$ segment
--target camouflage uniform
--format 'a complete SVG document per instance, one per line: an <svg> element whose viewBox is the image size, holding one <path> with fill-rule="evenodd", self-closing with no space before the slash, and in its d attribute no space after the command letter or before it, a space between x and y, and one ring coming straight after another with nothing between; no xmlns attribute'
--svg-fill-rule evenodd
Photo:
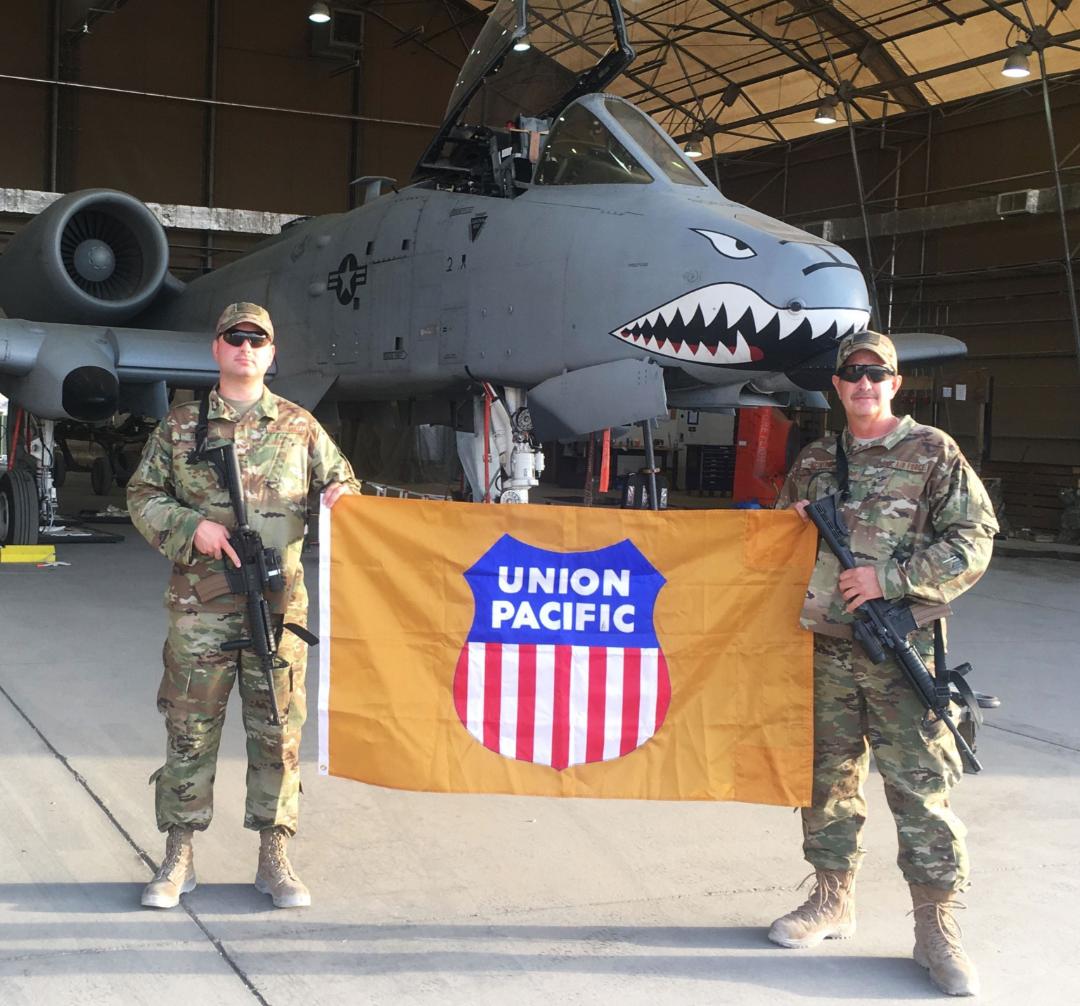
<svg viewBox="0 0 1080 1006"><path fill-rule="evenodd" d="M909 883L956 890L965 885L969 869L962 824L949 807L948 793L963 771L952 735L940 721L924 726L923 709L893 660L874 666L852 639L850 615L837 585L841 567L827 546L820 546L800 622L815 633L815 763L812 807L802 809L805 858L818 869L856 870L864 853L858 842L866 814L864 787L872 747L898 831L900 867ZM943 605L973 585L987 568L997 525L988 495L953 440L941 431L904 417L890 434L869 443L857 444L846 430L842 437L849 463L850 497L841 510L851 534L850 547L861 565L873 566L884 597ZM779 508L838 491L835 438L812 442L798 457L776 503ZM929 626L914 633L910 641L933 670L933 634Z"/></svg>
<svg viewBox="0 0 1080 1006"><path fill-rule="evenodd" d="M195 447L198 402L174 406L149 439L138 467L128 483L127 498L132 521L143 536L174 563L164 602L171 618L164 650L164 673L156 702L167 726L167 762L155 773L157 825L163 832L173 825L201 830L210 824L216 760L227 701L238 671L248 758L245 827L257 830L279 825L296 832L299 794L299 741L306 714L305 686L306 646L289 631L282 635L279 654L289 665L275 672L275 688L283 726L269 723L269 695L259 663L247 650L238 655L221 651L221 644L247 635L243 598L223 591L224 562L196 553L192 539L204 517L233 529L235 521L228 495L209 461L189 462L188 453ZM261 534L264 545L281 549L287 588L279 595L269 595L277 617L304 625L308 606L301 561L308 492L341 481L360 491L348 463L310 413L264 389L261 399L241 416L213 390L210 395L207 446L229 441L235 444L251 528Z"/></svg>

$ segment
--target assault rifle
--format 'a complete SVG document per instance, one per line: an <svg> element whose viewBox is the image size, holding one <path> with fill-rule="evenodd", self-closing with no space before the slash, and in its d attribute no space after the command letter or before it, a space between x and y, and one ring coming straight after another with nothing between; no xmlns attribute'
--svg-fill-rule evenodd
<svg viewBox="0 0 1080 1006"><path fill-rule="evenodd" d="M281 552L277 549L264 547L260 534L249 527L239 466L234 445L230 442L214 448L202 448L200 456L216 469L229 495L236 522L236 529L230 533L229 542L240 561L240 567L233 566L229 558L225 558L225 574L231 593L245 595L249 637L223 643L222 649L226 651L250 650L259 659L268 689L270 705L270 722L276 726L281 723L274 682L274 670L288 667L287 661L277 655L281 630L275 631L272 612L263 592L280 593L285 587ZM301 626L284 622L282 629L287 629L311 645L317 644L318 638Z"/></svg>
<svg viewBox="0 0 1080 1006"><path fill-rule="evenodd" d="M999 704L995 697L975 695L963 677L971 668L967 663L950 672L943 666L936 668L936 674L931 674L926 664L907 638L918 626L909 603L872 599L860 605L852 628L854 636L874 665L883 663L891 652L925 709L944 722L954 737L959 751L972 772L977 774L982 768L971 746L949 714L949 699L958 700L975 722L981 723L980 705L995 706ZM837 505L837 495L829 495L809 504L804 511L817 528L822 539L836 556L844 570L855 568L858 564L848 545L849 534Z"/></svg>

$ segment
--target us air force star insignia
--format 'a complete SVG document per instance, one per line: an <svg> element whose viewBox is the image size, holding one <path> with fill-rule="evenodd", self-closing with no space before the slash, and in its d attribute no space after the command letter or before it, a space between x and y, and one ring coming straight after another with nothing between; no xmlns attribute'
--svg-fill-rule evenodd
<svg viewBox="0 0 1080 1006"><path fill-rule="evenodd" d="M351 302L355 310L359 307L359 300L356 296L357 288L367 284L367 265L360 266L354 254L348 253L342 260L337 270L328 274L327 281L327 289L335 293L339 303L343 306L348 306Z"/></svg>

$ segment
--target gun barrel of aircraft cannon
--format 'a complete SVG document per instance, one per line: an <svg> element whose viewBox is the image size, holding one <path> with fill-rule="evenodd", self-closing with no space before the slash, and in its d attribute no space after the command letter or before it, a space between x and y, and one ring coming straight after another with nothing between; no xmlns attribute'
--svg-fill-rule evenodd
<svg viewBox="0 0 1080 1006"><path fill-rule="evenodd" d="M60 198L14 235L0 259L0 306L9 317L45 322L96 324L123 324L148 307L160 291L168 270L168 246L163 228L151 211L135 197L113 190L99 189L75 192Z"/></svg>

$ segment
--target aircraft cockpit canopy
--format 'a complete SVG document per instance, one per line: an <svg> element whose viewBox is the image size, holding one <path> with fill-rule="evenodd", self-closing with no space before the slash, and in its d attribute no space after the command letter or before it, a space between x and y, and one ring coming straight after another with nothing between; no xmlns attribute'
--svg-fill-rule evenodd
<svg viewBox="0 0 1080 1006"><path fill-rule="evenodd" d="M534 179L536 185L628 184L646 184L659 176L679 185L702 187L706 184L670 139L665 136L652 120L633 105L616 97L604 96L600 105L614 121L617 128L609 127L580 99L558 116L552 124Z"/></svg>
<svg viewBox="0 0 1080 1006"><path fill-rule="evenodd" d="M653 120L634 105L620 98L607 96L604 102L605 109L626 131L656 166L660 168L669 180L677 184L700 187L706 186L696 168L692 167L684 154Z"/></svg>
<svg viewBox="0 0 1080 1006"><path fill-rule="evenodd" d="M567 7L516 0L498 0L468 55L455 84L442 126L418 163L412 179L422 185L486 195L513 197L530 187L542 146L554 118L580 97L601 91L634 60L618 0L604 0L586 10L575 4ZM576 45L574 39L590 25L608 24L613 42L602 55ZM621 162L631 170L630 181L648 181L639 163L636 168L612 147L611 169L617 173Z"/></svg>
<svg viewBox="0 0 1080 1006"><path fill-rule="evenodd" d="M633 156L595 114L580 104L574 104L555 120L552 125L549 137L535 174L535 185L621 184L641 184L653 182L653 177Z"/></svg>

